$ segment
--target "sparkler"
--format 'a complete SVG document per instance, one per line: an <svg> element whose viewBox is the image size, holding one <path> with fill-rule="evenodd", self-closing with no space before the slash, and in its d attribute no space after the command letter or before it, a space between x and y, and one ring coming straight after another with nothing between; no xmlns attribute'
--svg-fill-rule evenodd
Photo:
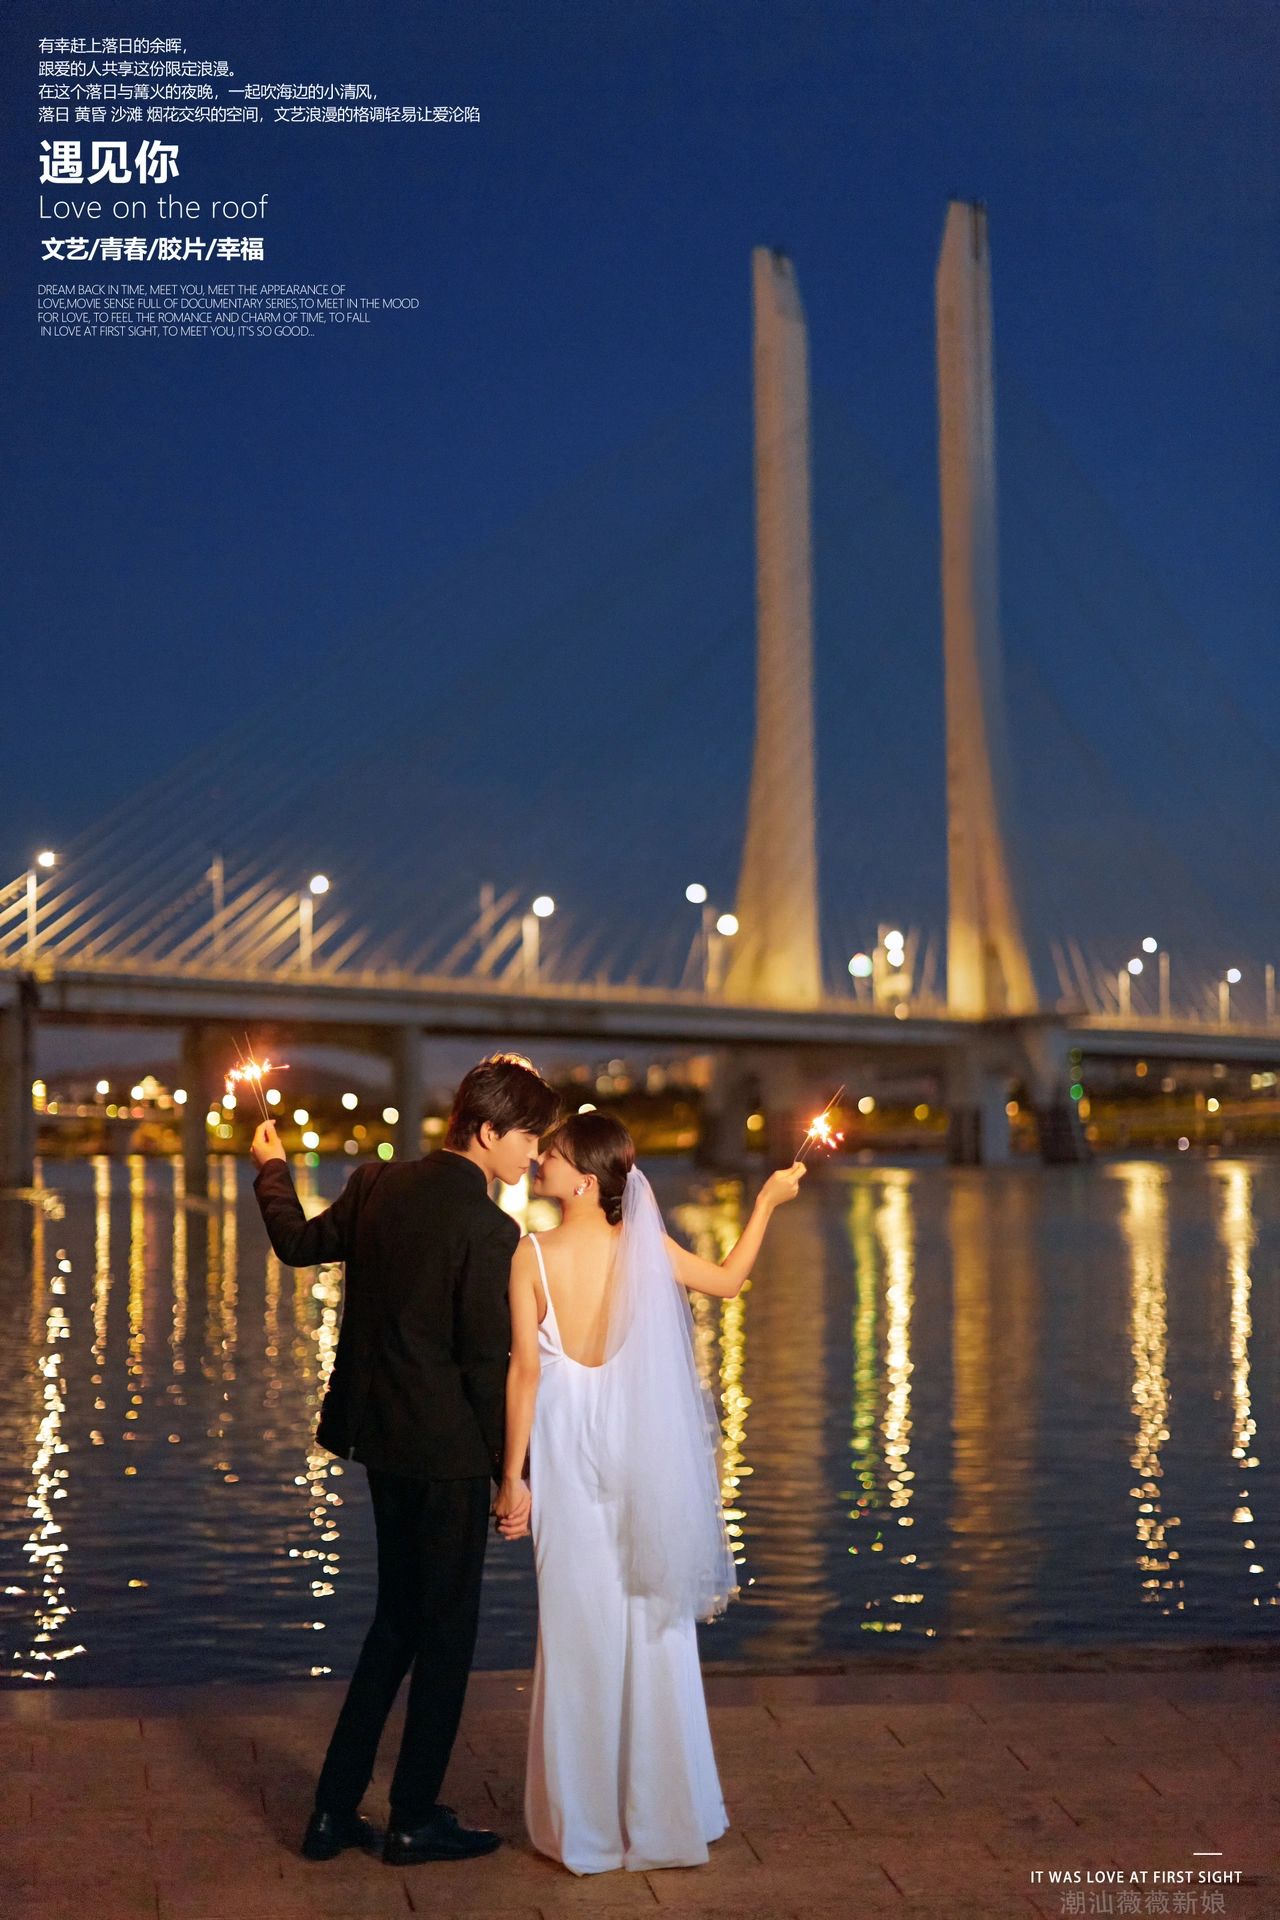
<svg viewBox="0 0 1280 1920"><path fill-rule="evenodd" d="M835 1130L830 1116L846 1089L842 1084L821 1113L814 1117L806 1133L796 1157L797 1162L803 1162L810 1148L816 1145L832 1150L844 1141L844 1132Z"/></svg>
<svg viewBox="0 0 1280 1920"><path fill-rule="evenodd" d="M271 1074L287 1070L287 1063L274 1064L268 1059L258 1061L254 1056L247 1032L245 1038L245 1053L241 1054L238 1043L236 1049L237 1065L228 1071L224 1080L226 1094L235 1094L237 1087L244 1086L252 1089L264 1120L269 1120L271 1116L263 1090L264 1079Z"/></svg>

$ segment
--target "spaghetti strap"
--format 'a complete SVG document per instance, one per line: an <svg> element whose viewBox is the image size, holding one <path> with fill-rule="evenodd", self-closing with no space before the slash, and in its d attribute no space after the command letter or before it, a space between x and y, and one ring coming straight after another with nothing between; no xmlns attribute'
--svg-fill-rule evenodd
<svg viewBox="0 0 1280 1920"><path fill-rule="evenodd" d="M537 1235L531 1232L528 1237L532 1243L539 1267L547 1308L544 1320L540 1325L545 1327L549 1338L553 1338L556 1346L563 1350L557 1319L548 1283L546 1263Z"/></svg>

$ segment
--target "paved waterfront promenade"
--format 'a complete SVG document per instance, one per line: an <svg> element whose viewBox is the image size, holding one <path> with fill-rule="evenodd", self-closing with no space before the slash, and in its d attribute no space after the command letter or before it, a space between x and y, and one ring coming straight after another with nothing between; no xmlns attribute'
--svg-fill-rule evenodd
<svg viewBox="0 0 1280 1920"><path fill-rule="evenodd" d="M1234 1920L1280 1920L1280 1670L1268 1667L1201 1671L841 1673L770 1677L708 1676L714 1731L733 1826L703 1869L574 1878L528 1850L519 1819L528 1675L476 1675L446 1796L463 1818L496 1826L513 1843L484 1861L393 1870L358 1854L313 1866L296 1855L317 1763L341 1694L335 1685L103 1693L64 1688L1 1694L0 1920L355 1920L417 1913L514 1920L672 1910L727 1920L960 1920L1079 1914L1222 1913ZM1147 1871L1146 1887L1101 1895L1082 1878L1088 1867ZM1216 1899L1195 1882L1200 1869L1241 1873ZM1048 1880L1050 1869L1081 1869L1073 1905ZM384 1817L385 1765L365 1809ZM1191 1870L1189 1885L1154 1878L1167 1869Z"/></svg>

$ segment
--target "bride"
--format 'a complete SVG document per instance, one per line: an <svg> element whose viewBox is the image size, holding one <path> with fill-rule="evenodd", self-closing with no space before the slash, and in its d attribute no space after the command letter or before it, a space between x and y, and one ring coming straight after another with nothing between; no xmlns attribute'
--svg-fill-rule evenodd
<svg viewBox="0 0 1280 1920"><path fill-rule="evenodd" d="M544 1235L526 1235L514 1254L510 1287L512 1350L508 1375L504 1477L494 1511L504 1538L532 1532L540 1611L523 1807L533 1846L578 1874L701 1864L728 1824L707 1719L694 1623L721 1612L738 1587L720 1500L715 1407L697 1372L686 1288L734 1298L750 1273L775 1206L795 1197L805 1169L800 1163L769 1176L738 1243L719 1266L700 1258L670 1238L625 1126L610 1116L594 1111L565 1120L545 1143L533 1191L561 1203L562 1224Z"/></svg>

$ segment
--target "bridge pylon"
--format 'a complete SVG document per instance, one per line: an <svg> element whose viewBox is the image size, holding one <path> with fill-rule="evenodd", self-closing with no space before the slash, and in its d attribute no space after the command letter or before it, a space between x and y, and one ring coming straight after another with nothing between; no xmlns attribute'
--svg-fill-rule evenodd
<svg viewBox="0 0 1280 1920"><path fill-rule="evenodd" d="M808 365L806 325L792 262L781 252L762 246L752 251L755 449L757 660L755 740L746 836L737 900L738 929L725 986L730 998L800 1007L817 1004L821 997L813 703L813 644Z"/></svg>
<svg viewBox="0 0 1280 1920"><path fill-rule="evenodd" d="M982 204L953 201L948 208L935 282L941 512L948 834L947 1007L955 1016L986 1022L1027 1021L1025 1072L1040 1121L1042 1154L1053 1159L1083 1158L1083 1142L1046 1037L1018 901L1009 832L1011 797L1000 634L991 280L987 216ZM955 1162L978 1162L1005 1157L1006 1148L999 1054L975 1036L974 1056L951 1084L949 1152Z"/></svg>

